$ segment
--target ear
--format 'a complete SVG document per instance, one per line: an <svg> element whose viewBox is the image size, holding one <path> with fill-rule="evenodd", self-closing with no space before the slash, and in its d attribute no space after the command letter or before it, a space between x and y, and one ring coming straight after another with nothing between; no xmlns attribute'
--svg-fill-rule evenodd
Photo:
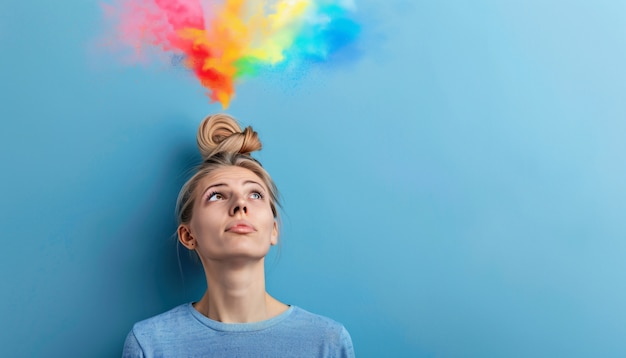
<svg viewBox="0 0 626 358"><path fill-rule="evenodd" d="M271 235L271 239L270 241L271 245L276 245L278 242L279 231L278 228L278 224L276 220L274 220L274 223Z"/></svg>
<svg viewBox="0 0 626 358"><path fill-rule="evenodd" d="M194 250L196 248L196 244L195 239L191 234L189 226L186 224L181 224L178 228L177 232L178 234L178 239L183 246L190 250Z"/></svg>

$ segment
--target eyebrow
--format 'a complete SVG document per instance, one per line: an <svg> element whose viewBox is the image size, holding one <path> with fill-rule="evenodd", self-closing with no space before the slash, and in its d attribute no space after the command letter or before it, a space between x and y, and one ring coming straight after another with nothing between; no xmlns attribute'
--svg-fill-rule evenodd
<svg viewBox="0 0 626 358"><path fill-rule="evenodd" d="M226 186L226 184L224 183L216 183L218 184L214 184L209 186L203 191L202 196L204 196L209 189L216 187L222 186Z"/></svg>
<svg viewBox="0 0 626 358"><path fill-rule="evenodd" d="M244 185L247 184L255 184L260 186L262 186L260 187L264 189L263 185L262 185L258 182L250 180L248 180L243 183Z"/></svg>
<svg viewBox="0 0 626 358"><path fill-rule="evenodd" d="M223 183L218 183L209 186L203 191L202 195L203 197L206 193L208 191L212 188L223 186L228 186L227 184ZM249 184L254 184L259 185L263 190L267 190L258 182L250 180L247 180L243 183L244 185Z"/></svg>

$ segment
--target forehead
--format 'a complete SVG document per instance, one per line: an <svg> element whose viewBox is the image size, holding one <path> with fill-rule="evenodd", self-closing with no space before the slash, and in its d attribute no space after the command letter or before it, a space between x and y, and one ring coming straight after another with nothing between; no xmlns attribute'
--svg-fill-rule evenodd
<svg viewBox="0 0 626 358"><path fill-rule="evenodd" d="M242 167L234 166L227 166L212 171L210 174L206 175L199 181L198 190L202 191L206 188L215 184L238 185L251 181L258 183L262 186L263 189L267 190L266 185L260 177L250 170Z"/></svg>

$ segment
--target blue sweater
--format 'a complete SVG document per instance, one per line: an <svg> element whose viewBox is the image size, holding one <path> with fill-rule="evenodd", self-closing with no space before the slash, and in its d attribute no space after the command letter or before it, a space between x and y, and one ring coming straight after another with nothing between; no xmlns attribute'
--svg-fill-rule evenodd
<svg viewBox="0 0 626 358"><path fill-rule="evenodd" d="M291 306L282 314L267 320L251 323L223 323L209 319L194 309L190 302L179 306L169 311L135 324L125 341L123 357L308 357L314 358L325 357L350 358L354 357L354 351L349 333L342 325L328 318L311 313L295 306Z"/></svg>

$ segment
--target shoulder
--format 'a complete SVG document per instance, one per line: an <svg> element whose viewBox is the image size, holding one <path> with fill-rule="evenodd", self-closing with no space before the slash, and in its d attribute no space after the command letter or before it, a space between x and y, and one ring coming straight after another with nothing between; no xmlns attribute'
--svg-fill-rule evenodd
<svg viewBox="0 0 626 358"><path fill-rule="evenodd" d="M291 317L290 317L292 321L319 329L323 329L336 330L342 327L342 324L328 317L313 313L306 310L297 306L293 306L293 311Z"/></svg>
<svg viewBox="0 0 626 358"><path fill-rule="evenodd" d="M354 357L354 352L352 342L350 335L346 328L340 323L328 317L313 313L295 306L289 320L285 322L289 329L296 334L304 337L311 342L316 341L327 349L335 353L331 356L348 357Z"/></svg>
<svg viewBox="0 0 626 358"><path fill-rule="evenodd" d="M203 327L193 315L191 303L187 303L176 307L168 311L141 321L134 324L126 339L123 351L123 357L152 357L175 356L194 356L189 351L190 347L189 343L198 339L204 332Z"/></svg>
<svg viewBox="0 0 626 358"><path fill-rule="evenodd" d="M187 325L189 320L193 318L189 311L189 302L178 306L170 310L139 322L135 323L133 327L133 333L137 336L148 334L153 335L165 330L170 332L172 328L182 324Z"/></svg>
<svg viewBox="0 0 626 358"><path fill-rule="evenodd" d="M144 350L150 350L155 347L165 344L171 343L179 340L181 332L187 332L192 331L198 327L194 323L195 319L190 311L191 304L187 303L176 307L168 311L141 321L134 324L132 329L127 338L127 344L132 343Z"/></svg>

